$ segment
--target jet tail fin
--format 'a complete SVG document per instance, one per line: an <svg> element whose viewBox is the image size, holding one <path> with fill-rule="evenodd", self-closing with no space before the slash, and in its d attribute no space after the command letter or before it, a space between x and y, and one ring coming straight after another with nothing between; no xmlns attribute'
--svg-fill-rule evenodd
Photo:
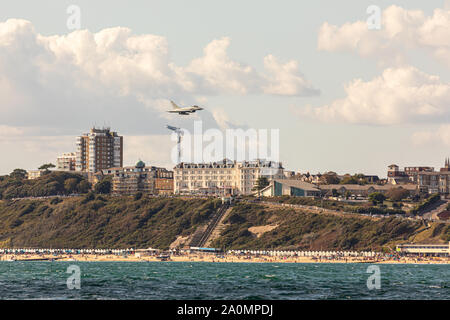
<svg viewBox="0 0 450 320"><path fill-rule="evenodd" d="M181 108L172 101L170 101L174 109L179 109Z"/></svg>

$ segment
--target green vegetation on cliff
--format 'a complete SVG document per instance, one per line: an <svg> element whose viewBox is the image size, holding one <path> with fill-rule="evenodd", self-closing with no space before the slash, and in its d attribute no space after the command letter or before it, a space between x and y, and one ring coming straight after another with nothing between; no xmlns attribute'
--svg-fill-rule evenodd
<svg viewBox="0 0 450 320"><path fill-rule="evenodd" d="M258 205L240 204L234 208L227 220L228 226L222 233L221 237L215 240L213 246L223 248L244 249L267 249L271 248L321 250L368 250L372 249L379 250L383 248L394 248L395 243L403 242L412 240L412 236L426 229L421 222L394 217L375 219L353 215L339 215L311 213L289 208L275 209ZM450 225L438 224L434 232L423 240L426 241L441 242L450 240ZM249 231L249 228L259 226L278 226L258 236Z"/></svg>
<svg viewBox="0 0 450 320"><path fill-rule="evenodd" d="M146 248L150 247L166 249L180 236L186 237L192 235L198 227L208 222L220 204L219 199L150 198L142 195L117 197L90 193L84 196L71 198L57 198L34 200L0 200L0 247L67 248ZM450 224L434 224L432 228L427 228L420 222L393 217L380 219L375 219L354 214L334 214L313 213L298 209L273 207L256 204L241 203L235 206L226 220L228 224L220 236L213 242L213 246L226 249L297 249L326 250L357 250L391 248L397 243L415 240L423 242L437 242L450 241ZM255 227L260 227L265 232L255 231Z"/></svg>
<svg viewBox="0 0 450 320"><path fill-rule="evenodd" d="M388 208L384 206L375 206L369 202L365 203L351 202L346 202L331 200L306 197L279 196L280 197L276 197L264 198L264 201L297 205L314 206L332 210L352 213L356 213L378 215L392 215L399 214L404 215L406 212L400 209Z"/></svg>
<svg viewBox="0 0 450 320"><path fill-rule="evenodd" d="M85 193L90 190L91 186L87 180L80 175L68 172L50 172L41 177L32 180L28 180L21 169L17 169L9 175L5 176L0 176L0 199L6 199L32 197L40 197L58 195L68 195L74 193Z"/></svg>
<svg viewBox="0 0 450 320"><path fill-rule="evenodd" d="M77 248L145 248L149 247L166 248L175 240L177 235L188 235L195 231L197 226L206 222L219 204L219 200L194 199L190 200L161 198L142 198L137 200L133 197L123 197L95 196L91 193L86 196L77 198L61 199L6 201L0 201L0 246L5 247Z"/></svg>

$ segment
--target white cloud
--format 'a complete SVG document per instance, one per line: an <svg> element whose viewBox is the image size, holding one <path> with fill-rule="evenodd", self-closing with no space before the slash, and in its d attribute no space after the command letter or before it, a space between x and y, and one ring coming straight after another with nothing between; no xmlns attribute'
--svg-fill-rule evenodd
<svg viewBox="0 0 450 320"><path fill-rule="evenodd" d="M450 83L443 83L439 77L422 72L413 67L402 67L385 69L382 75L366 82L360 79L355 79L345 86L346 97L320 107L307 107L293 110L299 115L311 117L323 121L339 121L353 123L387 125L416 122L443 122L448 121L450 114Z"/></svg>
<svg viewBox="0 0 450 320"><path fill-rule="evenodd" d="M227 49L231 42L229 38L214 40L205 47L203 56L192 60L187 66L177 66L170 58L169 46L166 38L152 34L134 35L130 29L121 27L105 29L95 33L85 30L78 30L66 35L43 36L36 32L30 21L11 19L0 24L0 125L16 127L39 126L43 128L56 128L73 131L106 121L117 129L126 129L131 134L162 134L166 120L175 118L163 112L170 108L169 99L190 104L211 94L258 94L303 95L315 93L310 85L301 74L294 60L284 65L271 56L266 57L266 69L261 73L252 67L236 62L228 56ZM206 109L201 117L210 120L209 126L218 126ZM117 128L118 122L123 126Z"/></svg>
<svg viewBox="0 0 450 320"><path fill-rule="evenodd" d="M439 143L446 146L450 146L450 124L440 126L436 129L431 131L429 130L415 132L412 136L411 140L415 145L420 146L426 145L431 143L434 144Z"/></svg>
<svg viewBox="0 0 450 320"><path fill-rule="evenodd" d="M231 120L227 113L226 112L225 108L217 107L212 111L212 117L213 115L214 119L219 126L219 129L224 131L227 129L235 129L240 128L244 130L248 129L248 126L244 124L235 122L236 121Z"/></svg>
<svg viewBox="0 0 450 320"><path fill-rule="evenodd" d="M270 75L267 79L268 84L264 88L264 92L271 94L282 95L298 95L300 94L306 96L319 94L319 91L313 88L310 83L306 80L299 70L298 61L292 60L284 64L280 63L274 55L269 55L264 58L264 63L265 69L269 71Z"/></svg>
<svg viewBox="0 0 450 320"><path fill-rule="evenodd" d="M243 65L230 59L227 54L227 49L230 44L230 38L226 37L218 40L214 40L205 47L203 57L195 59L190 63L188 67L181 71L181 73L185 72L196 76L201 85L207 90L216 91L233 92L241 94L245 94L256 89L261 86L261 79L252 67Z"/></svg>
<svg viewBox="0 0 450 320"><path fill-rule="evenodd" d="M105 29L95 33L85 30L78 30L65 35L44 36L38 33L28 20L10 19L0 24L0 146L9 153L0 159L1 171L16 166L30 167L46 161L54 161L59 153L74 150L75 137L95 125L108 125L126 137L124 162L138 159L170 161L170 133L165 127L168 123L191 130L192 119L202 120L204 128L219 128L232 125L228 120L201 103L207 102L206 96L218 94L259 94L300 95L311 94L312 87L301 74L295 61L291 61L284 65L271 56L264 70L259 71L251 66L240 63L230 58L227 50L232 41L228 38L216 39L206 45L202 56L193 60L185 66L178 66L171 59L168 41L163 37L151 34L135 35L130 29L121 27ZM197 103L207 108L200 113L189 117L180 117L164 112L171 108L168 99L174 99L182 105ZM276 82L279 88L273 87Z"/></svg>
<svg viewBox="0 0 450 320"><path fill-rule="evenodd" d="M318 38L318 49L326 51L354 51L363 56L372 56L380 60L383 64L398 65L405 62L405 55L410 49L425 48L429 50L444 63L450 67L450 8L446 7L435 9L432 16L426 16L422 10L409 10L393 5L383 11L381 20L382 26L381 30L369 30L365 21L358 21L340 26L331 25L326 22L320 27Z"/></svg>

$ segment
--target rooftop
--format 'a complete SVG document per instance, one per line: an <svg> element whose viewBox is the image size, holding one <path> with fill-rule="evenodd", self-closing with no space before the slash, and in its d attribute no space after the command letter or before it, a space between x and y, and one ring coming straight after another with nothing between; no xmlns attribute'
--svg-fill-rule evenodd
<svg viewBox="0 0 450 320"><path fill-rule="evenodd" d="M325 190L330 190L335 189L337 190L343 188L351 190L359 190L364 191L370 189L371 187L375 190L383 190L385 191L390 190L394 188L400 188L400 187L407 190L413 191L417 189L417 185L413 184L405 184L400 186L390 185L383 185L369 184L365 185L351 184L332 184L328 185L320 185L320 189Z"/></svg>
<svg viewBox="0 0 450 320"><path fill-rule="evenodd" d="M315 185L301 181L302 180L288 179L275 179L274 181L288 186L298 188L309 191L321 191Z"/></svg>

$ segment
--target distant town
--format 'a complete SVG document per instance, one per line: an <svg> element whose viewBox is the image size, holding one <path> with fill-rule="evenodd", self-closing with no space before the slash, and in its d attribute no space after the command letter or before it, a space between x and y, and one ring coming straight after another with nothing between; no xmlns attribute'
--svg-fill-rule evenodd
<svg viewBox="0 0 450 320"><path fill-rule="evenodd" d="M209 163L179 163L172 169L150 166L140 160L133 166L123 166L123 152L124 138L109 128L94 128L87 133L77 137L77 151L61 154L56 160L56 165L48 164L36 170L27 170L27 179L35 179L47 174L49 170L75 173L84 177L92 187L106 179L110 184L111 194L132 195L138 193L157 195L192 195L229 197L257 195L259 197L272 197L287 196L323 198L342 201L371 201L383 204L383 200L396 198L400 200L407 198L418 201L432 195L438 195L440 206L426 217L433 220L448 219L449 213L446 199L449 193L450 183L450 160L446 159L443 167L438 170L432 167L422 166L400 168L397 164L392 164L387 167L387 178L381 178L375 175L367 175L363 173L341 175L332 171L314 174L285 170L281 163L260 159L249 161L234 161L226 159L222 161ZM398 209L407 203L398 204L394 201L391 209Z"/></svg>

